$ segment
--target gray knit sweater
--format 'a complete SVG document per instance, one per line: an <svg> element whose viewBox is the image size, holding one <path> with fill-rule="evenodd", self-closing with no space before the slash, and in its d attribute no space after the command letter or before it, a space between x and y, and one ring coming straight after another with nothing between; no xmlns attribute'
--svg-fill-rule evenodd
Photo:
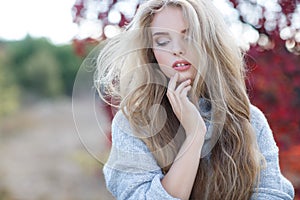
<svg viewBox="0 0 300 200"><path fill-rule="evenodd" d="M128 121L120 110L113 119L112 126L112 147L109 159L103 169L108 190L112 193L115 198L119 200L174 200L176 199L166 192L161 184L161 180L164 176L160 168L147 147L139 138L133 136L130 126ZM291 183L282 175L279 167L278 152L278 148L273 137L272 132L264 115L257 107L251 105L251 123L255 131L259 148L266 160L266 167L261 171L259 187L253 190L256 194L250 199L269 200L290 200L294 198L294 189Z"/></svg>

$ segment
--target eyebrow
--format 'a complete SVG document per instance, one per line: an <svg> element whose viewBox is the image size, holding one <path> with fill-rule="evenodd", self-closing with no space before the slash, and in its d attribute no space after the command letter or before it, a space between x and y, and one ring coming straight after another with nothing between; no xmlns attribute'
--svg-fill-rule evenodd
<svg viewBox="0 0 300 200"><path fill-rule="evenodd" d="M151 36L162 35L169 35L169 33L167 32L156 32Z"/></svg>
<svg viewBox="0 0 300 200"><path fill-rule="evenodd" d="M151 36L162 35L169 35L169 32L156 32ZM186 33L188 30L189 29L185 29L181 31L182 34Z"/></svg>

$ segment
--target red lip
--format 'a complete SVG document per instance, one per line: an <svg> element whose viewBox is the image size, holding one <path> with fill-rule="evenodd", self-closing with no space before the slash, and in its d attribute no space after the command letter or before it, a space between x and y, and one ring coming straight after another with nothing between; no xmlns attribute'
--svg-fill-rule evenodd
<svg viewBox="0 0 300 200"><path fill-rule="evenodd" d="M176 70L179 71L183 71L188 70L191 66L192 65L188 62L183 60L181 61L176 61L173 65L172 67Z"/></svg>

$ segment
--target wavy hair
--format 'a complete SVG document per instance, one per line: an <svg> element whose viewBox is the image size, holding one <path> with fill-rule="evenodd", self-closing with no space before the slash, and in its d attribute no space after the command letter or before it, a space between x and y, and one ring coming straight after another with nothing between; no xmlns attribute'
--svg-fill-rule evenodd
<svg viewBox="0 0 300 200"><path fill-rule="evenodd" d="M258 183L263 157L258 150L255 133L250 123L250 104L245 85L245 70L242 53L231 36L227 32L227 28L224 22L210 2L205 0L147 0L140 6L134 18L122 33L106 42L98 57L97 70L95 74L95 84L99 92L100 97L107 101L107 96L115 100L118 106L127 117L135 134L144 141L164 173L167 173L178 152L185 137L184 129L180 126L180 122L176 117L166 96L166 87L168 80L160 70L151 48L152 44L151 32L149 28L154 15L166 6L174 6L182 9L183 15L189 24L189 35L202 63L193 64L198 70L191 93L210 102L213 133L217 141L210 153L201 159L190 199L249 199ZM198 102L194 102L197 107Z"/></svg>

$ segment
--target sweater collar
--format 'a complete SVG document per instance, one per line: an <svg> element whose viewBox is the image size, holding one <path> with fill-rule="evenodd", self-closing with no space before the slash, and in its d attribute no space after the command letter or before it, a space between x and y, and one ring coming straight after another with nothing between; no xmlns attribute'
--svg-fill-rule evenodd
<svg viewBox="0 0 300 200"><path fill-rule="evenodd" d="M203 158L210 155L211 152L215 145L219 139L219 135L220 136L223 129L223 127L225 120L225 114L223 120L219 120L222 122L218 122L218 125L215 119L214 121L214 116L212 116L212 105L209 99L200 98L199 103L199 111L205 123L207 132L206 132L205 136L205 140L201 151L201 158Z"/></svg>

